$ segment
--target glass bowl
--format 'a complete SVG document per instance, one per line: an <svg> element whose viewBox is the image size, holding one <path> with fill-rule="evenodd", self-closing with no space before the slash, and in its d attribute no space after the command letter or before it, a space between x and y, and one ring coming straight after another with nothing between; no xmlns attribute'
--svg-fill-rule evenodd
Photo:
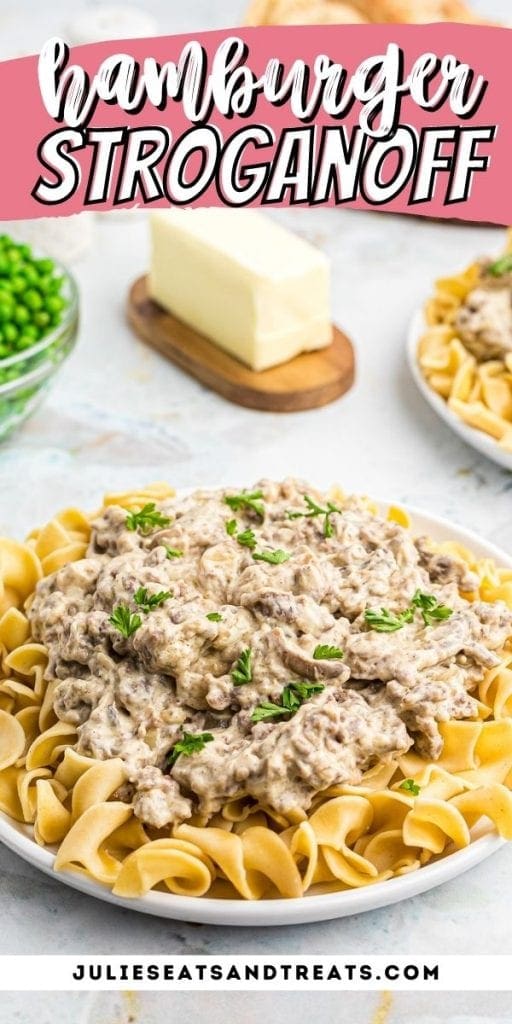
<svg viewBox="0 0 512 1024"><path fill-rule="evenodd" d="M60 324L31 347L6 358L0 360L0 441L4 439L23 422L33 414L48 391L60 367L75 346L78 331L79 315L78 289L73 276L63 267L54 261L56 271L65 278L61 293L68 303L64 311Z"/></svg>

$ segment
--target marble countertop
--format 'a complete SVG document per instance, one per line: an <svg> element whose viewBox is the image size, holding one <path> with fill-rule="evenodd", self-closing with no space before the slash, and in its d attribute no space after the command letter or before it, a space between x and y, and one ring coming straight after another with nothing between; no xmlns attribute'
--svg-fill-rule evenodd
<svg viewBox="0 0 512 1024"><path fill-rule="evenodd" d="M125 321L125 299L130 282L148 266L148 233L144 214L112 214L91 220L95 246L73 266L81 291L82 320L79 343L45 403L30 422L0 449L0 532L20 535L66 504L94 507L103 491L166 478L176 486L231 483L249 484L262 476L300 475L321 485L340 480L345 488L416 505L475 530L512 551L512 477L468 448L440 422L418 394L405 366L404 347L408 319L427 294L433 278L503 244L500 229L357 212L314 209L276 212L277 219L322 248L332 260L334 318L352 337L357 349L357 383L346 397L323 410L287 416L251 412L230 404L195 382L135 339ZM164 921L105 905L42 875L0 846L0 912L10 927L0 940L0 953L78 952L119 953L327 952L512 953L509 906L512 895L512 848L502 850L489 861L443 887L396 906L349 919L299 927L233 930ZM154 0L143 5L156 16L163 32L237 23L244 3L225 0L214 5L198 0L176 7ZM22 45L35 49L46 35L58 30L48 14L65 20L65 0L47 5L24 3L31 16ZM0 4L1 49L21 47L19 7L6 1ZM9 1015L0 1021L32 1023L29 1009L13 998ZM509 13L509 2L480 2L480 8L497 16ZM214 1024L226 1017L209 995L209 1016ZM38 1024L55 1019L43 1000L38 1006ZM499 1021L502 1012L497 1002L491 1019ZM93 1015L96 1024L111 1024Z"/></svg>
<svg viewBox="0 0 512 1024"><path fill-rule="evenodd" d="M225 1024L235 1016L243 1024L257 1024L270 1020L275 1024L283 1024L291 1019L298 1024L311 1024L311 1020L320 1019L323 1024L448 1024L510 1024L510 996L506 993L397 993L393 995L372 993L220 993L152 993L101 993L89 995L65 993L38 993L36 998L20 993L9 993L8 1016L4 1016L0 1005L0 1024L53 1024L64 1016L70 1024L171 1024L175 1021L185 1021L189 1024Z"/></svg>

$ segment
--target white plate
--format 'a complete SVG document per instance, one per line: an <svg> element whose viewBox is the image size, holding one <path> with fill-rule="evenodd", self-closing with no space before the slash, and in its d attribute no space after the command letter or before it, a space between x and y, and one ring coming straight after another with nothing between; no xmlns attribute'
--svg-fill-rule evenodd
<svg viewBox="0 0 512 1024"><path fill-rule="evenodd" d="M423 311L418 311L412 318L409 328L407 340L407 361L413 377L421 393L432 408L445 423L469 445L496 463L507 469L512 471L512 454L500 448L497 442L486 433L464 423L449 407L446 401L429 386L423 375L418 362L417 354L418 344L427 327Z"/></svg>
<svg viewBox="0 0 512 1024"><path fill-rule="evenodd" d="M61 882L85 893L117 905L161 917L202 923L235 926L259 926L295 924L340 918L386 906L431 889L461 874L498 850L504 843L494 831L477 839L468 847L407 875L358 889L337 893L307 896L293 900L279 899L253 902L177 896L160 892L152 892L139 900L127 900L113 895L106 887L79 874L70 872L55 874L53 870L54 856L52 852L37 845L28 826L23 826L0 814L0 841L32 865ZM439 518L431 516L413 508L407 508L413 522L412 528L415 535L427 534L436 540L454 540L470 548L479 557L494 558L499 565L512 567L512 557L470 532ZM386 509L390 503L381 502L381 508Z"/></svg>

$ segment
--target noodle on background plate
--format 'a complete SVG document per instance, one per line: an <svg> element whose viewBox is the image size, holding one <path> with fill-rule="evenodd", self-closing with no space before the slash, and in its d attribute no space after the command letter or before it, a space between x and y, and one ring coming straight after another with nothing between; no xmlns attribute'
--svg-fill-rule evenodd
<svg viewBox="0 0 512 1024"><path fill-rule="evenodd" d="M460 308L479 283L480 268L477 262L459 274L436 281L435 293L426 304L425 315L428 326L420 340L417 352L418 361L422 374L432 390L441 396L455 415L466 424L492 437L503 451L512 453L512 350L501 357L479 360L465 345L459 336L455 320ZM512 255L512 228L508 233L507 245L503 256Z"/></svg>
<svg viewBox="0 0 512 1024"><path fill-rule="evenodd" d="M141 897L154 888L179 895L253 900L272 897L297 898L309 893L340 891L372 884L417 870L434 858L470 845L476 824L489 820L503 838L512 839L512 646L501 651L499 665L486 673L477 690L479 719L440 723L443 748L438 761L426 760L413 750L387 764L379 764L365 773L359 785L333 786L316 796L309 811L285 816L264 805L242 799L229 801L206 823L197 817L167 830L144 826L118 794L128 779L123 759L96 760L75 751L77 733L73 725L58 720L53 709L53 683L46 680L47 648L32 639L26 613L38 580L86 554L93 517L68 508L22 543L0 539L0 809L11 819L31 826L36 843L56 849L55 870L81 872L126 898ZM461 546L446 542L435 548L463 559L480 579L479 593L471 596L487 602L502 600L512 609L512 570L498 568L489 559L477 560ZM167 485L157 484L136 492L108 495L104 503L132 510L166 499L174 493ZM401 509L390 508L389 518L408 528L409 518Z"/></svg>

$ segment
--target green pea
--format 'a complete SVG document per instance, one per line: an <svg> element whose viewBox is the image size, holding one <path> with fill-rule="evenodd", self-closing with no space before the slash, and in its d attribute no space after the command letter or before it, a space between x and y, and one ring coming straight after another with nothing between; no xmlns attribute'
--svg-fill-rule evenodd
<svg viewBox="0 0 512 1024"><path fill-rule="evenodd" d="M20 326L22 326L30 321L30 316L29 312L25 306L19 304L14 307L13 318L14 322Z"/></svg>
<svg viewBox="0 0 512 1024"><path fill-rule="evenodd" d="M38 327L44 328L48 326L50 322L50 316L44 309L35 313L34 312L33 321Z"/></svg>
<svg viewBox="0 0 512 1024"><path fill-rule="evenodd" d="M30 246L26 244L22 243L18 245L18 250L23 258L30 261L32 260L32 251Z"/></svg>
<svg viewBox="0 0 512 1024"><path fill-rule="evenodd" d="M7 381L12 381L18 378L20 371L19 367L10 367L5 372L5 377Z"/></svg>
<svg viewBox="0 0 512 1024"><path fill-rule="evenodd" d="M55 266L54 261L48 258L43 258L35 261L35 265L41 274L52 274Z"/></svg>
<svg viewBox="0 0 512 1024"><path fill-rule="evenodd" d="M51 277L48 282L47 291L53 294L58 293L62 287L64 283L64 276L59 276L57 277Z"/></svg>
<svg viewBox="0 0 512 1024"><path fill-rule="evenodd" d="M36 325L29 323L23 327L23 335L32 339L32 342L38 340L39 336L39 331Z"/></svg>
<svg viewBox="0 0 512 1024"><path fill-rule="evenodd" d="M6 254L11 264L16 264L20 262L22 258L22 256L17 247L12 246L6 250Z"/></svg>
<svg viewBox="0 0 512 1024"><path fill-rule="evenodd" d="M9 322L4 324L2 331L4 341L12 345L17 339L19 335L18 327Z"/></svg>
<svg viewBox="0 0 512 1024"><path fill-rule="evenodd" d="M17 350L24 350L33 347L34 343L34 338L24 332L20 336L17 343Z"/></svg>
<svg viewBox="0 0 512 1024"><path fill-rule="evenodd" d="M51 284L54 279L51 274L38 274L37 282L33 282L38 289L43 295L51 289Z"/></svg>
<svg viewBox="0 0 512 1024"><path fill-rule="evenodd" d="M23 273L28 286L31 287L40 287L40 278L35 268L32 264L28 264L24 269ZM0 258L0 267L1 265L1 256Z"/></svg>
<svg viewBox="0 0 512 1024"><path fill-rule="evenodd" d="M13 294L20 295L25 291L26 287L26 281L25 277L21 274L17 273L11 277L10 284L10 288Z"/></svg>
<svg viewBox="0 0 512 1024"><path fill-rule="evenodd" d="M44 302L44 306L47 311L52 314L56 314L60 313L63 309L65 305L65 300L59 295L50 295L45 298Z"/></svg>
<svg viewBox="0 0 512 1024"><path fill-rule="evenodd" d="M12 304L4 301L0 301L0 323L8 322L11 318L13 311Z"/></svg>
<svg viewBox="0 0 512 1024"><path fill-rule="evenodd" d="M0 275L3 276L7 275L9 273L10 265L8 259L2 254L0 257Z"/></svg>
<svg viewBox="0 0 512 1024"><path fill-rule="evenodd" d="M43 305L43 300L39 292L35 288L30 288L25 292L24 297L24 302L27 307L32 311L36 311L41 309Z"/></svg>

